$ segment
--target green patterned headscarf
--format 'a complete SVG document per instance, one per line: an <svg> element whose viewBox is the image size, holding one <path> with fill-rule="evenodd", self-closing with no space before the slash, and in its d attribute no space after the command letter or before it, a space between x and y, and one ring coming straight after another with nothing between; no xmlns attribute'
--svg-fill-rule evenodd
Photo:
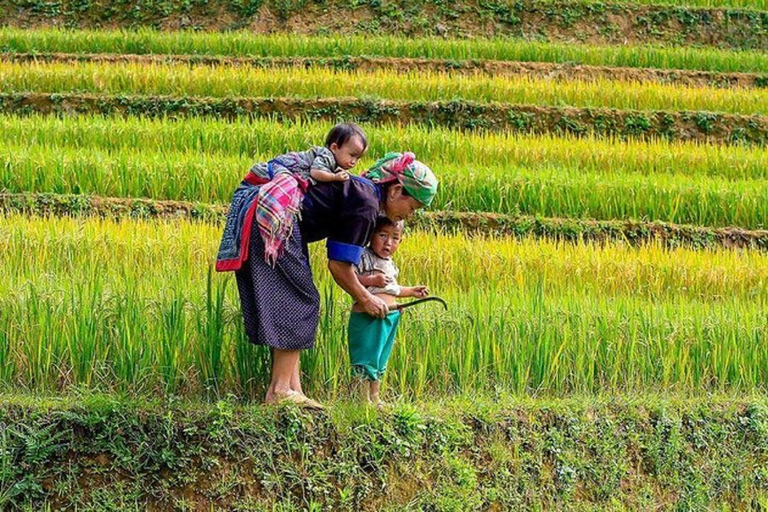
<svg viewBox="0 0 768 512"><path fill-rule="evenodd" d="M375 163L372 167L361 175L376 183L381 184L396 181L402 184L407 193L426 206L431 204L437 192L438 181L431 169L421 162L415 159L415 154L408 152L404 153L390 152Z"/></svg>

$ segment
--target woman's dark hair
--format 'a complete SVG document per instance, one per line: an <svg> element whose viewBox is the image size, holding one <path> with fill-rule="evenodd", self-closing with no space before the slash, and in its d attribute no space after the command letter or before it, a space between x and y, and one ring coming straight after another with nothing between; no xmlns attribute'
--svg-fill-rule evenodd
<svg viewBox="0 0 768 512"><path fill-rule="evenodd" d="M354 136L358 136L361 140L365 150L368 146L366 135L360 127L354 123L339 123L331 129L326 138L325 147L328 148L335 143L337 147L341 147L346 143Z"/></svg>
<svg viewBox="0 0 768 512"><path fill-rule="evenodd" d="M382 199L383 198L387 197L390 188L395 185L402 185L398 180L394 180L380 185L381 195ZM401 192L405 197L411 197L411 195L403 186Z"/></svg>

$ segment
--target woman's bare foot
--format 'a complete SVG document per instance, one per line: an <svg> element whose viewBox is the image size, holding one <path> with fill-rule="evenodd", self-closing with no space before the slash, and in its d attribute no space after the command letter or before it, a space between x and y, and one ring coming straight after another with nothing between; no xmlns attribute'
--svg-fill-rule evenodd
<svg viewBox="0 0 768 512"><path fill-rule="evenodd" d="M264 403L269 404L273 404L285 399L291 394L295 393L292 389L288 388L284 389L275 389L270 387L267 392L265 398Z"/></svg>
<svg viewBox="0 0 768 512"><path fill-rule="evenodd" d="M324 406L318 402L305 396L301 393L292 390L286 391L288 392L280 393L274 392L265 399L265 404L282 404L291 403L303 408L318 410L323 410Z"/></svg>
<svg viewBox="0 0 768 512"><path fill-rule="evenodd" d="M318 410L324 410L325 406L319 402L315 400L308 397L302 393L303 400L302 407L309 409Z"/></svg>

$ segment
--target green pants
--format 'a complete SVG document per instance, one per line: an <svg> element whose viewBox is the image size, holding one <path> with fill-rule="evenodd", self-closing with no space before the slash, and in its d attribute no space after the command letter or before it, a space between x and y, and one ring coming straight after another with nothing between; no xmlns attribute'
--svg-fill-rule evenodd
<svg viewBox="0 0 768 512"><path fill-rule="evenodd" d="M385 371L392 349L401 314L398 310L390 313L383 319L374 318L365 313L352 312L349 319L348 332L348 344L350 360L353 370L357 373L372 381L379 380Z"/></svg>

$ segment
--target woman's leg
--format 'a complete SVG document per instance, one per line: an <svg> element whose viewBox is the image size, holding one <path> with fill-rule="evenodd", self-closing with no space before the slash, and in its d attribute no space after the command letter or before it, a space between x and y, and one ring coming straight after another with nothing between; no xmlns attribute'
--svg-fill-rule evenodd
<svg viewBox="0 0 768 512"><path fill-rule="evenodd" d="M294 374L298 367L298 362L300 354L300 350L284 350L275 348L271 350L273 356L271 382L265 398L265 402L270 403L288 395L293 391L291 385Z"/></svg>
<svg viewBox="0 0 768 512"><path fill-rule="evenodd" d="M291 378L290 386L292 390L298 393L303 395L303 392L300 381L300 357L296 358L296 362Z"/></svg>

